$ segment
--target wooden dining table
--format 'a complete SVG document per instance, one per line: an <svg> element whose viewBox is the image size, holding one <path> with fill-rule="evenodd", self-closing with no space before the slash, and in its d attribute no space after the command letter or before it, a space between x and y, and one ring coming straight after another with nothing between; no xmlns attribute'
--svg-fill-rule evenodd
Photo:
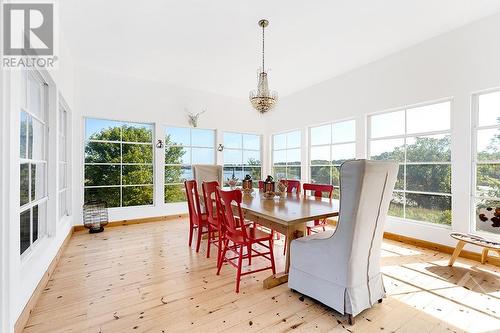
<svg viewBox="0 0 500 333"><path fill-rule="evenodd" d="M277 273L265 279L263 284L266 289L275 287L288 281L288 273L290 265L290 252L292 240L304 236L306 227L306 222L321 219L338 216L339 210L339 201L335 199L323 198L292 193L287 193L284 197L280 198L276 197L271 199L264 198L263 192L255 189L253 193L243 194L241 206L245 216L245 218L282 234L286 235L286 254L285 268L284 272Z"/></svg>

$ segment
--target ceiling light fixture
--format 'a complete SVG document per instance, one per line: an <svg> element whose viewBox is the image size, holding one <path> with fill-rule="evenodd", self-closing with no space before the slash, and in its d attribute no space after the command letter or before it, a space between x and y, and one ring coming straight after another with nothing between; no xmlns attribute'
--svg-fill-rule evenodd
<svg viewBox="0 0 500 333"><path fill-rule="evenodd" d="M259 71L258 78L258 83L257 90L252 90L249 95L250 101L253 107L262 114L272 109L275 105L277 103L278 97L277 93L269 90L268 83L267 74L265 70L264 53L264 30L269 24L268 20L263 19L258 22L258 26L262 27L262 67Z"/></svg>

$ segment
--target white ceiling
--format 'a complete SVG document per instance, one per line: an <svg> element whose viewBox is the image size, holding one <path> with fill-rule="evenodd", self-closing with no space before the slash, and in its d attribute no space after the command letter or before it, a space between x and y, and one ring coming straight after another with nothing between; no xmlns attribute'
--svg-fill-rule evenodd
<svg viewBox="0 0 500 333"><path fill-rule="evenodd" d="M260 62L261 32L256 22L261 18L270 19L270 25L266 30L266 67L270 68L270 87L283 96L317 83L478 19L500 12L500 0L316 0L312 1L280 0L269 1L261 0L246 1L226 0L142 0L60 0L61 29L71 52L77 63L109 72L115 72L149 80L153 80L234 97L247 98L249 90L256 86L256 72Z"/></svg>

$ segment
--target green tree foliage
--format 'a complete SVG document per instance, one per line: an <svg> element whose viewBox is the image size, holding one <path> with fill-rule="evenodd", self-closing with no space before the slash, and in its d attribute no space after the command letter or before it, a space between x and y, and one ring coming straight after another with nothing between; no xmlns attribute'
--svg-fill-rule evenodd
<svg viewBox="0 0 500 333"><path fill-rule="evenodd" d="M165 152L165 187L164 198L166 203L187 201L186 199L183 182L191 178L190 176L190 166L182 166L182 158L187 153L184 147L176 146L178 143L172 141L171 136L167 135L165 139L165 143L166 147Z"/></svg>

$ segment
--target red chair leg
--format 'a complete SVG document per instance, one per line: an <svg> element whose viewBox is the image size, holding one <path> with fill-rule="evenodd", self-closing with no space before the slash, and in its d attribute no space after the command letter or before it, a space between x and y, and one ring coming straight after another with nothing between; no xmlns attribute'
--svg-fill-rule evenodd
<svg viewBox="0 0 500 333"><path fill-rule="evenodd" d="M242 263L243 255L243 245L241 245L239 254L238 263L237 275L236 288L236 293L239 293L239 291L241 276Z"/></svg>
<svg viewBox="0 0 500 333"><path fill-rule="evenodd" d="M248 261L248 265L251 265L252 251L252 245L250 244L248 245L247 245Z"/></svg>
<svg viewBox="0 0 500 333"><path fill-rule="evenodd" d="M190 223L189 239L189 246L193 245L192 244L192 241L194 228L193 224Z"/></svg>
<svg viewBox="0 0 500 333"><path fill-rule="evenodd" d="M287 237L285 236L284 242L283 255L287 254L286 253L287 245Z"/></svg>
<svg viewBox="0 0 500 333"><path fill-rule="evenodd" d="M213 233L213 231L210 224L208 224L207 229L208 227L207 249L207 256L205 257L209 258L210 256L210 249Z"/></svg>
<svg viewBox="0 0 500 333"><path fill-rule="evenodd" d="M227 250L229 241L227 239L224 243L224 248L220 257L220 259L218 263L218 266L217 273L215 274L219 275L222 267L222 265L225 259L225 257Z"/></svg>
<svg viewBox="0 0 500 333"><path fill-rule="evenodd" d="M197 243L196 246L196 253L198 253L200 248L202 236L203 227L200 224L198 227Z"/></svg>

